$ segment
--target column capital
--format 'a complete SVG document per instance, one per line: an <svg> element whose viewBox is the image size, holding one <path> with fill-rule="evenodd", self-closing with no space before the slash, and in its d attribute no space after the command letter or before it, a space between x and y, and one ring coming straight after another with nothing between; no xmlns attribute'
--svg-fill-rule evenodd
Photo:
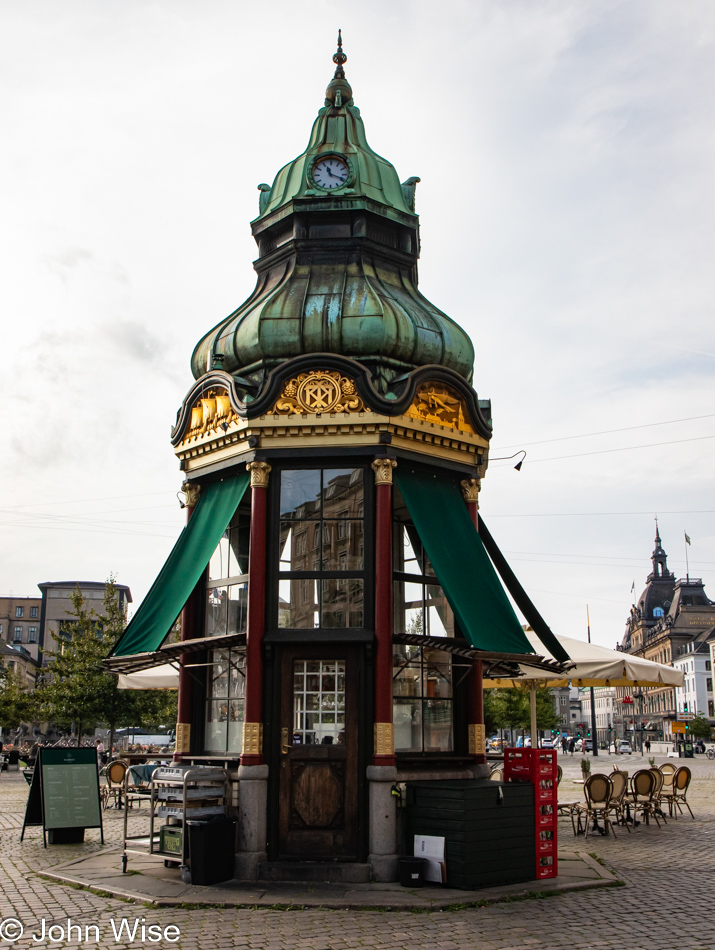
<svg viewBox="0 0 715 950"><path fill-rule="evenodd" d="M375 485L392 485L393 481L393 469L397 466L397 462L393 459L385 458L377 458L372 462L371 466L375 474Z"/></svg>
<svg viewBox="0 0 715 950"><path fill-rule="evenodd" d="M195 482L187 481L182 482L181 490L184 494L186 499L185 504L187 508L195 507L198 503L201 490L201 486Z"/></svg>
<svg viewBox="0 0 715 950"><path fill-rule="evenodd" d="M250 475L250 481L251 487L257 487L268 488L269 474L272 468L270 464L264 461L254 461L246 464L246 469Z"/></svg>
<svg viewBox="0 0 715 950"><path fill-rule="evenodd" d="M461 485L462 493L466 503L478 503L478 496L481 486L480 481L474 477L470 479L462 480Z"/></svg>

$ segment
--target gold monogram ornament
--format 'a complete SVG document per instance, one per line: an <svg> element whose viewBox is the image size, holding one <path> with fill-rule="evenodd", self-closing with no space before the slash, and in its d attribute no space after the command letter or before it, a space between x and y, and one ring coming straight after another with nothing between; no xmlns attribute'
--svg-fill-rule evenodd
<svg viewBox="0 0 715 950"><path fill-rule="evenodd" d="M269 414L313 414L366 411L366 407L358 395L353 380L335 371L331 372L318 370L308 373L303 373L285 383L280 397Z"/></svg>

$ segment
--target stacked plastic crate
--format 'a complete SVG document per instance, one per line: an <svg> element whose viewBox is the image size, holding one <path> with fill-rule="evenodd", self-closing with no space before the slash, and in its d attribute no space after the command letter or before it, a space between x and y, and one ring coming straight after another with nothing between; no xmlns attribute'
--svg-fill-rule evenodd
<svg viewBox="0 0 715 950"><path fill-rule="evenodd" d="M536 849L536 879L554 878L558 873L557 834L558 806L557 775L557 754L555 750L543 749L524 749L506 748L504 756L504 781L529 782L534 786Z"/></svg>

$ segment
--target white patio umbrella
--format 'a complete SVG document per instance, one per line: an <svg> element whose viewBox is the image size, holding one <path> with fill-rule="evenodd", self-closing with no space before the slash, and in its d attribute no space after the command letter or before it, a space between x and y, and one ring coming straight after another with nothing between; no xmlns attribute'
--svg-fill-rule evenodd
<svg viewBox="0 0 715 950"><path fill-rule="evenodd" d="M173 664L166 664L128 674L120 673L118 677L118 689L178 689L179 681L179 671Z"/></svg>
<svg viewBox="0 0 715 950"><path fill-rule="evenodd" d="M617 686L637 687L683 686L684 673L672 667L594 644L559 635L557 638L571 658L572 666L563 676L556 676L520 663L521 676L513 678L484 680L485 688L512 687L528 683L531 687L531 723L532 737L536 737L536 686L541 685L553 687L573 685L591 687ZM528 630L526 634L537 653L547 658L551 657L534 633Z"/></svg>

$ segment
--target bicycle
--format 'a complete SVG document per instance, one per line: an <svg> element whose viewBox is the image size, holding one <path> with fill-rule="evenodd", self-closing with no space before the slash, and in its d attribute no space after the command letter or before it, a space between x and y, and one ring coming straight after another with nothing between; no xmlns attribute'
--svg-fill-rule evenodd
<svg viewBox="0 0 715 950"><path fill-rule="evenodd" d="M715 747L711 747L706 750L706 754L709 760L710 759L715 759Z"/></svg>

